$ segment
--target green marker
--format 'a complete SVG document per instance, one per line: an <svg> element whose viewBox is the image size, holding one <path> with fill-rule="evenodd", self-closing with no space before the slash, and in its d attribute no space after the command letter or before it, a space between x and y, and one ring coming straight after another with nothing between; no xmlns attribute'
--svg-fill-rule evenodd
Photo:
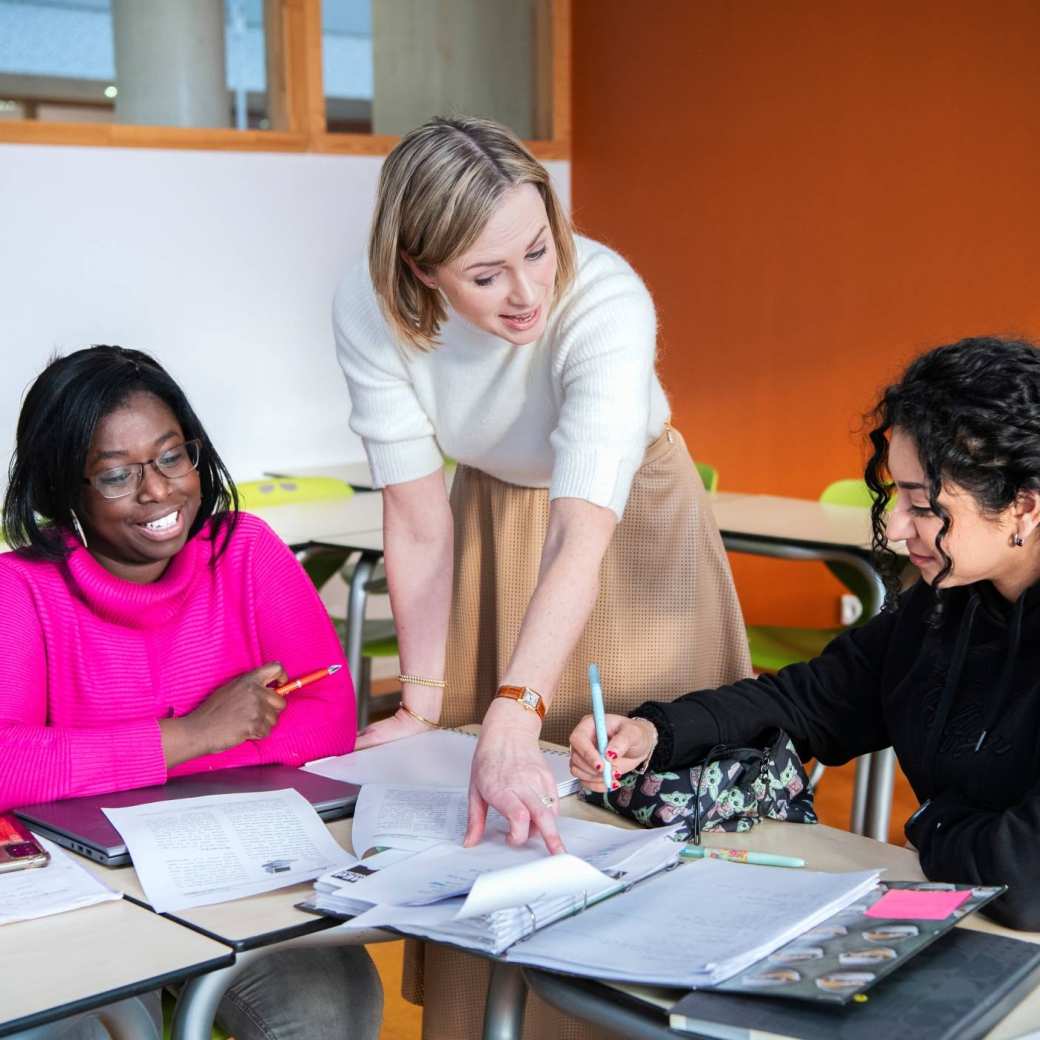
<svg viewBox="0 0 1040 1040"><path fill-rule="evenodd" d="M712 848L700 846L686 845L679 855L683 858L694 859L707 858L724 860L755 865L797 868L806 866L804 859L774 854L737 849Z"/></svg>

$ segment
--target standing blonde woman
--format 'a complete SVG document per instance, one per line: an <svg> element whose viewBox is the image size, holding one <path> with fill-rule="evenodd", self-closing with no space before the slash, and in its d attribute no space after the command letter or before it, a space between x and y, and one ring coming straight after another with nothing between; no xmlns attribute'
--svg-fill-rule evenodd
<svg viewBox="0 0 1040 1040"><path fill-rule="evenodd" d="M508 818L512 842L538 832L552 852L562 848L556 825L555 785L538 751L538 738L562 742L588 707L585 665L600 664L609 710L621 713L643 701L731 681L751 672L739 607L711 509L681 436L668 425L669 407L654 370L657 324L650 294L628 264L608 247L574 235L545 170L505 127L480 119L435 119L404 136L383 167L367 262L348 273L337 293L334 311L337 347L352 399L351 428L361 436L384 501L385 562L403 672L401 710L359 734L358 748L418 733L432 726L483 722L471 776L468 845L480 840L489 805ZM478 1036L483 996L458 984L464 954L438 950L426 956L426 1037ZM449 503L442 473L442 453L459 460ZM529 1035L571 1035L554 1025L551 1033L528 1013Z"/></svg>

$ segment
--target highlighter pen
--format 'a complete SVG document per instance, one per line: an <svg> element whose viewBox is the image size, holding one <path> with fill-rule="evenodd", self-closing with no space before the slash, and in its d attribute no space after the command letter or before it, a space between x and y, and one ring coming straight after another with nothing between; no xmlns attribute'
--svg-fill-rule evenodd
<svg viewBox="0 0 1040 1040"><path fill-rule="evenodd" d="M805 860L800 858L738 849L714 848L688 845L679 852L682 858L691 859L708 858L757 865L798 868L805 867Z"/></svg>
<svg viewBox="0 0 1040 1040"><path fill-rule="evenodd" d="M339 664L334 664L327 667L306 674L298 678L289 680L285 683L275 688L274 692L280 695L284 695L327 677L336 674L343 666Z"/></svg>
<svg viewBox="0 0 1040 1040"><path fill-rule="evenodd" d="M601 767L606 791L610 791L613 783L613 772L612 767L606 755L608 741L602 691L598 667L595 663L589 663L588 672L592 705L592 709L598 748L602 761Z"/></svg>

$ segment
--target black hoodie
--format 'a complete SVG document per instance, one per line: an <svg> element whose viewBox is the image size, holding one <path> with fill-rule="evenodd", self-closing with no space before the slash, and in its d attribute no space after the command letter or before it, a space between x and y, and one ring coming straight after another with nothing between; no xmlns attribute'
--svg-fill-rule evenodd
<svg viewBox="0 0 1040 1040"><path fill-rule="evenodd" d="M991 905L991 917L1015 929L1040 930L1040 585L1032 587L1014 604L1007 603L987 581L944 592L941 622L932 624L936 594L921 580L902 597L897 608L837 637L817 659L715 690L689 694L671 703L648 702L630 714L653 720L661 736L652 767L662 769L696 762L716 744L750 744L762 730L778 726L792 735L801 754L833 765L892 745L922 807L907 822L906 834L919 851L922 870L931 880L980 884L1007 883L1009 892Z"/></svg>

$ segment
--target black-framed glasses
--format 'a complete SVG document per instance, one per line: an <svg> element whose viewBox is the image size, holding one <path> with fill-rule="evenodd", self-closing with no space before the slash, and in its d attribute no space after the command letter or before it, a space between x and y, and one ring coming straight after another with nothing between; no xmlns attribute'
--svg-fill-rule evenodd
<svg viewBox="0 0 1040 1040"><path fill-rule="evenodd" d="M151 465L164 477L171 479L185 476L197 468L201 452L201 439L195 439L169 448L155 458L141 462L129 463L102 471L88 478L84 478L84 483L89 484L105 499L117 499L132 494L143 482L145 466Z"/></svg>

